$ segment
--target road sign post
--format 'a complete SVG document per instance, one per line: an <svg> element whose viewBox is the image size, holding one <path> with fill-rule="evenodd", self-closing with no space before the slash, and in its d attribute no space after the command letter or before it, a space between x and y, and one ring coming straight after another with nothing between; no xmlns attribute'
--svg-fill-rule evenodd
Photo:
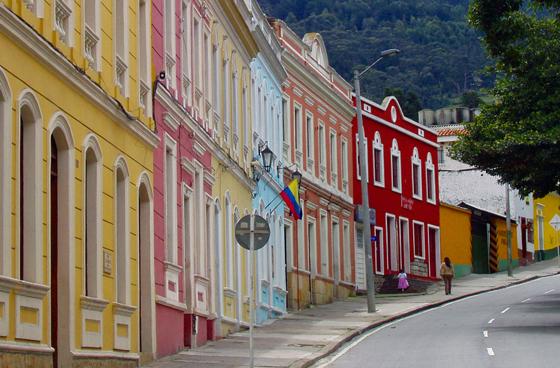
<svg viewBox="0 0 560 368"><path fill-rule="evenodd" d="M249 325L249 367L254 368L254 355L253 332L255 316L254 318L254 276L253 267L254 251L260 249L266 245L270 236L270 228L267 221L263 217L252 214L243 217L235 226L235 236L237 241L241 246L249 251L249 278L250 282L249 289L249 300L250 304L249 309L250 320Z"/></svg>
<svg viewBox="0 0 560 368"><path fill-rule="evenodd" d="M557 237L557 252L558 264L560 268L560 239L559 235L560 227L560 217L557 213L551 220L549 223L555 229Z"/></svg>

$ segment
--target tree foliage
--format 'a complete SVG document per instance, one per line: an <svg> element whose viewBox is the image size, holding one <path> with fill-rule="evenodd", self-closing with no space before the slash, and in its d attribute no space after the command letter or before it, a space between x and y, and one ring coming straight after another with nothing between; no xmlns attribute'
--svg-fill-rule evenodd
<svg viewBox="0 0 560 368"><path fill-rule="evenodd" d="M471 6L469 18L475 28L482 32L484 44L489 53L495 60L495 70L499 76L492 91L496 102L483 106L482 113L476 121L468 127L468 132L454 148L454 154L459 159L500 177L525 194L533 192L539 197L560 188L560 0L474 0Z"/></svg>
<svg viewBox="0 0 560 368"><path fill-rule="evenodd" d="M399 88L406 92L419 96L422 106L428 108L440 108L461 97L463 92L491 86L494 77L484 75L481 71L489 62L480 44L478 33L467 25L468 0L259 0L264 10L271 16L285 20L292 29L301 36L307 32L320 32L325 40L331 65L347 80L351 80L354 69L363 69L377 57L380 51L390 48L399 48L402 52L397 56L384 60L362 78L362 91L364 95L378 101L383 98L384 88Z"/></svg>

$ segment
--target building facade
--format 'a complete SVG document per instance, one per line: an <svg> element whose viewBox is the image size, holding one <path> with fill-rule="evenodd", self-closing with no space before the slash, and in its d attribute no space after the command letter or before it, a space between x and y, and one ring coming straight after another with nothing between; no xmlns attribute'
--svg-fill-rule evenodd
<svg viewBox="0 0 560 368"><path fill-rule="evenodd" d="M355 204L362 205L360 186L363 179L368 181L369 207L376 210L375 226L371 226L371 235L376 238L372 243L372 250L375 273L379 276L397 274L402 268L409 276L433 279L439 277L440 243L440 227L437 153L437 136L433 131L404 116L397 100L393 97L388 97L379 105L367 99L362 99L362 109L366 142L366 158L367 173L361 173L359 167L358 134L356 118L354 122L352 142L354 146L355 158L353 169L355 173L355 179L353 183ZM357 262L363 263L364 249L359 247L363 244L361 226L357 226ZM365 273L361 272L358 277L358 288L365 288Z"/></svg>
<svg viewBox="0 0 560 368"><path fill-rule="evenodd" d="M537 261L547 260L558 256L560 244L560 233L556 229L560 228L560 195L555 192L547 194L544 198L538 198L534 199L534 234L535 248L534 259Z"/></svg>
<svg viewBox="0 0 560 368"><path fill-rule="evenodd" d="M288 297L288 308L299 309L311 304L321 304L330 302L339 297L346 297L354 292L354 239L352 235L354 226L352 198L353 192L352 180L353 174L350 166L352 134L351 122L354 115L351 98L351 86L329 65L327 53L321 36L316 33L306 34L302 40L282 21L273 19L272 24L283 51L282 60L288 76L283 88L283 165L289 169L284 171L286 183L291 180L291 170L296 169L302 173L300 196L304 217L296 222L289 213L285 212L284 227L286 254Z"/></svg>
<svg viewBox="0 0 560 368"><path fill-rule="evenodd" d="M151 116L151 70L149 54L150 1L95 2L57 0L35 1L0 1L0 148L1 156L0 185L1 204L0 245L0 351L3 366L22 366L32 360L35 367L70 367L74 366L125 367L137 366L140 360L151 359L155 350L154 333L155 329L152 258L152 153L158 141Z"/></svg>
<svg viewBox="0 0 560 368"><path fill-rule="evenodd" d="M259 48L257 56L251 63L251 87L253 114L252 154L254 165L253 169L260 170L261 175L256 187L253 198L253 207L260 215L269 220L271 235L267 245L256 253L256 283L257 305L256 322L261 323L269 319L281 316L286 312L287 300L284 236L284 203L278 195L283 188L282 144L283 140L282 123L282 84L288 76L281 63L281 49L273 31L258 3L253 0L246 0L251 16L249 25ZM272 153L272 159L269 168L259 167L263 160L262 153L267 147Z"/></svg>
<svg viewBox="0 0 560 368"><path fill-rule="evenodd" d="M213 270L211 259L211 227L213 223L214 201L212 196L214 177L212 162L212 152L219 151L218 145L212 145L213 133L211 123L214 118L212 108L215 101L212 96L214 86L210 85L210 50L212 46L213 24L214 18L201 1L155 0L152 7L153 62L157 77L154 105L154 114L160 143L154 155L155 231L156 308L158 327L157 336L158 356L171 354L185 347L195 347L217 337L215 327L216 318L214 297L210 281Z"/></svg>

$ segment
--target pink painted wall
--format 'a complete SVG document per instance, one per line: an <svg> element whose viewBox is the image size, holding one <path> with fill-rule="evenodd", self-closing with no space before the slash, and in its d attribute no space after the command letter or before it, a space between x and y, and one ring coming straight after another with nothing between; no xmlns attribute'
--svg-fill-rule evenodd
<svg viewBox="0 0 560 368"><path fill-rule="evenodd" d="M182 240L183 236L183 183L192 188L194 178L182 168L180 159L184 158L190 161L197 159L206 169L211 167L211 156L209 151L201 156L195 153L193 146L195 138L193 133L182 123L178 129L174 130L164 122L164 117L168 112L157 96L154 102L154 116L160 143L159 147L154 151L154 250L155 280L156 294L164 299L166 295L165 274L166 247L165 240L166 235L165 202L165 182L164 178L165 156L165 143L164 136L168 136L177 143L177 230L178 264L182 269L179 274L178 293L178 303L186 307L189 302L186 297L184 280L186 276L192 279L191 262L185 262L185 251ZM157 357L175 353L189 344L190 334L190 327L184 322L192 319L191 315L178 308L172 308L158 303L156 307L157 331ZM165 70L164 63L164 0L152 0L152 47L153 65L156 79L160 71ZM175 39L176 79L177 91L166 87L165 82L158 84L157 89L162 93L178 97L175 102L182 111L183 97L181 93L181 77L182 73L181 24L181 0L175 0ZM198 345L206 343L207 337L206 319L200 321L199 329L202 333L198 335ZM211 194L212 188L205 183L204 192ZM187 105L186 113L190 115L190 109Z"/></svg>

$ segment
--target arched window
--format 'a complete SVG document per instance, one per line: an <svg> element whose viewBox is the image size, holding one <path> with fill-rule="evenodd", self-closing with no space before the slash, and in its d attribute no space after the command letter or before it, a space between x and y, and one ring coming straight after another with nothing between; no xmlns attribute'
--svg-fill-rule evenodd
<svg viewBox="0 0 560 368"><path fill-rule="evenodd" d="M413 197L420 200L422 199L422 178L421 171L422 173L421 166L422 166L421 161L419 157L418 149L415 147L413 150L413 154L411 158L412 170L412 189Z"/></svg>
<svg viewBox="0 0 560 368"><path fill-rule="evenodd" d="M17 237L19 246L19 279L38 283L42 283L42 246L43 242L42 233L42 156L42 129L41 114L36 100L31 92L27 92L20 98L19 109L19 137L18 141L19 161L18 173L19 205L19 232Z"/></svg>
<svg viewBox="0 0 560 368"><path fill-rule="evenodd" d="M374 179L374 184L378 186L384 187L384 153L383 146L379 132L375 132L373 144Z"/></svg>
<svg viewBox="0 0 560 368"><path fill-rule="evenodd" d="M92 297L101 297L101 241L102 237L101 230L101 182L102 158L100 149L96 139L91 135L86 141L84 152L85 169L84 182L84 241L85 245L84 258L85 295Z"/></svg>
<svg viewBox="0 0 560 368"><path fill-rule="evenodd" d="M115 210L115 240L116 266L116 298L118 303L125 304L129 304L130 298L130 290L129 281L130 277L129 256L129 204L128 196L129 176L127 167L124 159L119 158L115 165L115 178L116 182L114 202Z"/></svg>
<svg viewBox="0 0 560 368"><path fill-rule="evenodd" d="M10 255L11 231L11 188L10 184L11 180L11 142L12 132L11 125L12 121L11 116L12 97L8 82L0 68L0 166L0 262L0 275L11 276L11 259Z"/></svg>
<svg viewBox="0 0 560 368"><path fill-rule="evenodd" d="M392 143L391 152L391 162L392 184L392 190L396 192L401 193L401 182L402 184L401 175L401 153L399 150L398 144L396 139L393 139Z"/></svg>
<svg viewBox="0 0 560 368"><path fill-rule="evenodd" d="M232 216L233 216L230 198L229 197L229 193L226 193L225 206L225 248L226 246L225 253L226 272L225 277L225 287L231 289L233 288L233 256L232 225Z"/></svg>
<svg viewBox="0 0 560 368"><path fill-rule="evenodd" d="M436 200L435 199L436 194L435 191L435 167L433 163L431 153L428 153L426 161L426 191L427 201L431 203L435 204Z"/></svg>

